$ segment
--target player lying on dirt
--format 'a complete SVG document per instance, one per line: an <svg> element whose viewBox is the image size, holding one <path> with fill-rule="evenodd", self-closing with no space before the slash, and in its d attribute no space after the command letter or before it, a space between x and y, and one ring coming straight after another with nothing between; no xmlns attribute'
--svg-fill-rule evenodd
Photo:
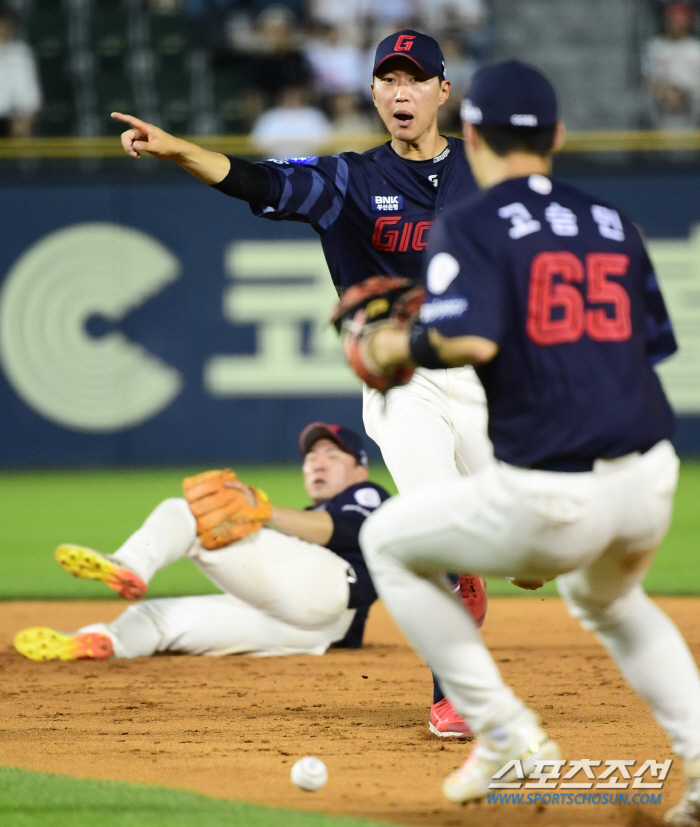
<svg viewBox="0 0 700 827"><path fill-rule="evenodd" d="M232 473L210 472L184 480L186 499L174 498L161 502L141 526L112 556L74 545L60 545L55 554L60 565L76 577L100 580L127 599L139 599L146 591L150 580L159 569L186 556L224 593L148 600L130 607L111 624L93 624L68 635L43 626L26 629L15 635L15 648L25 656L36 661L143 657L163 652L197 655L258 655L323 654L330 646L361 647L366 617L376 595L358 544L359 530L366 517L390 496L382 487L368 481L367 457L360 436L345 427L316 422L306 427L299 437L304 485L313 505L301 510L272 506L263 492L240 483Z"/></svg>

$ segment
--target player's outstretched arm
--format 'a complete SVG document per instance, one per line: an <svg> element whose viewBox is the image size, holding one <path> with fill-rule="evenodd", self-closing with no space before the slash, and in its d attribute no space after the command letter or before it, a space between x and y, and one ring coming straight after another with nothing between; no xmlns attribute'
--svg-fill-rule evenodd
<svg viewBox="0 0 700 827"><path fill-rule="evenodd" d="M122 145L127 153L135 158L140 158L142 152L146 152L158 158L174 161L197 178L210 185L218 184L228 175L231 165L228 157L222 154L206 150L193 143L176 137L153 125L127 114L113 112L111 117L130 126L121 136Z"/></svg>
<svg viewBox="0 0 700 827"><path fill-rule="evenodd" d="M325 511L306 511L272 505L271 510L271 515L267 522L269 526L283 533L297 537L308 542L324 545L331 539L334 529L334 524L331 516ZM254 491L249 487L237 480L225 483L226 487L238 490L243 494L250 505L254 506L256 501Z"/></svg>
<svg viewBox="0 0 700 827"><path fill-rule="evenodd" d="M445 337L436 330L430 327L428 334L430 346L441 367L458 367L466 365L480 365L492 360L498 352L498 346L490 340L477 336ZM385 325L372 334L367 343L368 356L382 372L388 372L407 364L415 364L409 345L410 333L408 329Z"/></svg>
<svg viewBox="0 0 700 827"><path fill-rule="evenodd" d="M324 545L330 541L334 531L334 525L332 517L326 511L303 511L295 509L273 506L271 519L267 522L269 526L283 533L295 536L307 542Z"/></svg>

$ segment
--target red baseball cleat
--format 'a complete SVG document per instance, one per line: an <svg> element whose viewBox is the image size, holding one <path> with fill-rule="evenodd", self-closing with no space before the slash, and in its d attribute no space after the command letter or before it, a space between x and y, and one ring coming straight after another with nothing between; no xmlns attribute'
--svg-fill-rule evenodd
<svg viewBox="0 0 700 827"><path fill-rule="evenodd" d="M433 704L430 712L429 729L435 735L440 738L453 738L465 740L470 740L474 738L474 734L468 725L461 716L459 716L447 698L443 699Z"/></svg>
<svg viewBox="0 0 700 827"><path fill-rule="evenodd" d="M460 574L459 581L459 593L463 603L475 621L478 627L481 627L485 619L488 601L486 587L486 582L481 576L470 574Z"/></svg>

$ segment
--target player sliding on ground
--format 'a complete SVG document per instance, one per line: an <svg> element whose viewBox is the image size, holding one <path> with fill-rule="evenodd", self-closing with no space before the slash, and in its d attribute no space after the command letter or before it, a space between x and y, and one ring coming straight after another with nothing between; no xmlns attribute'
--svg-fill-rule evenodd
<svg viewBox="0 0 700 827"><path fill-rule="evenodd" d="M313 422L300 434L304 487L313 504L306 511L272 506L263 493L217 471L184 480L187 499L167 499L158 506L134 534L111 556L77 546L61 545L55 554L61 566L76 577L103 581L126 599L141 598L156 571L186 556L225 594L147 600L132 606L109 625L98 623L68 635L43 626L23 630L14 637L16 650L36 661L140 657L166 652L194 655L260 655L323 654L330 646L361 647L367 614L376 594L358 545L358 532L365 518L389 497L384 489L368 480L367 458L360 436L344 427Z"/></svg>
<svg viewBox="0 0 700 827"><path fill-rule="evenodd" d="M645 595L641 583L669 526L679 463L670 441L674 418L652 364L676 351L675 341L649 257L636 227L613 207L551 179L551 151L563 139L554 90L545 76L515 60L477 72L462 110L466 149L482 194L446 211L432 231L426 270L427 299L411 331L389 323L362 331L364 309L345 333L346 350L383 376L420 364L430 370L475 363L487 393L490 431L496 459L471 477L399 494L366 521L359 538L380 597L421 656L430 664L457 710L480 738L467 762L444 781L444 794L455 803L484 798L496 773L500 784L516 782L537 769L557 788L559 749L530 710L503 681L471 617L452 599L441 572L465 569L485 576L554 579L571 613L605 645L631 686L647 703L684 763L688 784L681 803L666 814L667 823L681 827L700 826L700 676L689 649L671 620Z"/></svg>
<svg viewBox="0 0 700 827"><path fill-rule="evenodd" d="M124 150L137 159L143 152L175 162L196 177L228 195L249 202L255 214L268 219L308 222L319 234L330 273L338 292L379 273L419 279L430 226L445 206L477 191L464 154L462 140L440 136L437 125L438 110L449 97L450 87L440 46L432 37L406 29L386 37L376 49L371 90L377 110L392 140L363 154L345 152L333 156L251 162L205 150L131 116L114 112L113 117L132 127L122 134ZM418 371L410 385L391 391L386 398L372 389L364 388L364 423L368 435L379 445L386 464L400 493L429 482L457 479L484 466L493 454L486 432L485 394L471 367L439 371ZM430 716L430 730L440 737L470 737L471 733L436 685ZM462 597L476 618L483 619L487 598L480 578L462 577Z"/></svg>

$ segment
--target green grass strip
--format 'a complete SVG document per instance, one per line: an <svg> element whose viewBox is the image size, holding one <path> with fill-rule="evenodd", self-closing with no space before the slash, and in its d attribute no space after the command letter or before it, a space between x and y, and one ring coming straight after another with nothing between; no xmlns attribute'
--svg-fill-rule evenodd
<svg viewBox="0 0 700 827"><path fill-rule="evenodd" d="M53 549L61 542L74 542L107 553L114 551L140 524L157 503L168 497L181 496L181 478L202 468L45 472L0 472L0 599L83 599L108 598L113 595L101 584L78 580L63 572L53 560ZM672 526L645 581L646 589L653 594L700 595L700 569L697 565L697 549L700 542L700 462L683 462ZM264 489L276 504L302 508L309 503L303 489L299 465L275 467L242 467L236 469L241 479ZM158 573L149 587L150 597L211 593L215 587L188 561L182 560ZM537 596L557 593L553 583L534 593L524 592L501 580L491 580L488 587L491 595ZM394 493L395 488L385 468L373 467L371 478Z"/></svg>
<svg viewBox="0 0 700 827"><path fill-rule="evenodd" d="M159 469L16 472L0 472L0 599L84 599L117 598L102 584L75 579L61 570L53 558L54 549L59 543L71 542L107 553L113 552L134 532L157 504L166 498L182 496L181 482L184 476L206 469L184 468L180 469ZM303 488L300 465L272 467L240 467L235 469L241 479L266 491L274 504L302 508L310 503ZM182 560L158 573L149 586L149 597L211 593L218 590L188 561ZM395 488L386 470L381 466L371 476L395 494Z"/></svg>
<svg viewBox="0 0 700 827"><path fill-rule="evenodd" d="M0 768L0 825L6 827L128 827L377 827L377 822L306 812L274 809L250 804L213 799L194 793L151 786L109 781L81 780L50 774L28 772L16 769Z"/></svg>

